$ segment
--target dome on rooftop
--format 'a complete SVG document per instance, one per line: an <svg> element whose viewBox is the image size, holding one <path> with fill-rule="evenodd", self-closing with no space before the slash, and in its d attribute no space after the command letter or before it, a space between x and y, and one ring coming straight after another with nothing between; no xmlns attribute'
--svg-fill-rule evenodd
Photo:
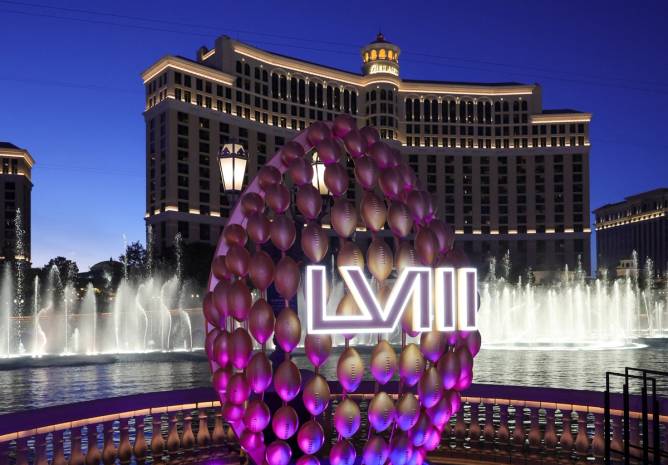
<svg viewBox="0 0 668 465"><path fill-rule="evenodd" d="M400 53L400 48L392 43L386 40L383 34L379 32L374 41L362 48L361 55L363 62L362 68L365 75L370 74L389 74L398 76L399 72L399 66L398 61Z"/></svg>

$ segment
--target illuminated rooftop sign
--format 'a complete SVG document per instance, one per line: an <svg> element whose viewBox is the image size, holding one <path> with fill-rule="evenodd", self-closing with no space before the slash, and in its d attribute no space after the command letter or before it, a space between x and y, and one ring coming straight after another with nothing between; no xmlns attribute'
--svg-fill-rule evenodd
<svg viewBox="0 0 668 465"><path fill-rule="evenodd" d="M361 268L353 266L339 267L341 274L360 311L360 315L328 315L326 311L326 267L313 265L306 268L307 332L311 334L390 333L394 331L412 297L413 309L413 330L418 332L429 331L433 328L438 331L469 330L476 330L477 290L477 272L475 268L459 268L441 267L434 269L427 267L408 267L401 272L384 306L380 304Z"/></svg>
<svg viewBox="0 0 668 465"><path fill-rule="evenodd" d="M388 74L392 74L399 77L399 68L394 65L382 63L372 63L369 68L368 74L379 74L383 73Z"/></svg>

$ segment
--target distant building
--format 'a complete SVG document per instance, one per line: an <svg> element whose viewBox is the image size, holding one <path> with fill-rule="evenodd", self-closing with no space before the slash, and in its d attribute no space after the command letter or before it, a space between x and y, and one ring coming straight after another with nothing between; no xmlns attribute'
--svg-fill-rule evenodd
<svg viewBox="0 0 668 465"><path fill-rule="evenodd" d="M119 283L123 275L123 263L110 258L109 260L96 263L90 267L89 271L77 273L77 291L82 299L87 290L87 286L91 284L95 290L96 294L101 297L98 301L98 311L102 310L107 311L116 292Z"/></svg>
<svg viewBox="0 0 668 465"><path fill-rule="evenodd" d="M615 278L623 278L635 275L639 273L638 263L634 263L634 259L621 259L615 269Z"/></svg>
<svg viewBox="0 0 668 465"><path fill-rule="evenodd" d="M123 273L123 263L122 263L111 258L109 260L96 263L90 267L89 271L85 272L80 272L77 277L81 281L93 283L95 287L103 287L104 282L110 282L115 278L119 278Z"/></svg>
<svg viewBox="0 0 668 465"><path fill-rule="evenodd" d="M31 192L33 185L31 179L31 171L34 164L34 160L28 151L8 142L0 142L0 160L2 164L0 175L0 194L2 201L2 207L0 211L1 233L0 244L2 248L0 252L0 259L15 258L30 261L31 257ZM16 230L15 219L18 208L21 212L23 235L23 254L17 254L16 247Z"/></svg>
<svg viewBox="0 0 668 465"><path fill-rule="evenodd" d="M629 261L635 249L641 266L648 258L653 260L656 272L663 273L668 272L668 188L662 188L626 197L624 201L603 206L594 210L595 218L598 265L612 270L619 268L624 270L633 268Z"/></svg>
<svg viewBox="0 0 668 465"><path fill-rule="evenodd" d="M167 54L141 74L145 87L146 163L146 222L153 230L157 252L172 245L178 231L186 242L200 241L215 244L231 208L221 185L217 154L223 144L235 140L249 151L247 179L251 179L275 151L314 121L332 121L338 113L347 113L356 118L359 126L376 126L385 140L399 148L405 161L414 169L425 188L433 195L439 216L455 227L458 243L479 266L489 257L501 258L509 249L515 271L575 268L580 255L584 269L589 271L590 243L589 187L590 113L568 110L543 109L541 85L516 83L474 83L404 79L400 74L401 50L381 35L361 49L361 73L345 71L262 50L225 36L218 37L213 48L201 47L194 60ZM350 200L358 200L363 192L358 185L347 193Z"/></svg>

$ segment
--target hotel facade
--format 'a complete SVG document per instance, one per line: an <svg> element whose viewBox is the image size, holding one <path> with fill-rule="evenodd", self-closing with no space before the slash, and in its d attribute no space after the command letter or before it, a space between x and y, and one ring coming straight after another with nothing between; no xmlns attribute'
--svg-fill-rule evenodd
<svg viewBox="0 0 668 465"><path fill-rule="evenodd" d="M0 189L2 197L3 207L0 211L0 220L3 226L2 231L0 259L13 259L31 261L31 197L32 185L31 171L34 164L34 160L28 151L8 142L0 142L0 160L2 164L0 172ZM23 236L23 243L17 249L17 233L16 216L19 209L21 213Z"/></svg>
<svg viewBox="0 0 668 465"><path fill-rule="evenodd" d="M162 58L141 74L146 89L146 219L158 250L170 247L179 231L186 242L200 241L214 244L231 208L221 184L217 153L223 144L233 141L242 144L250 154L246 176L251 179L276 150L315 120L331 121L339 112L353 115L360 125L377 126L382 137L397 147L437 203L438 215L456 228L457 242L479 266L491 257L500 257L509 250L516 270L553 270L576 265L579 255L586 270L590 269L589 172L589 113L542 109L541 86L515 83L471 83L413 80L400 78L401 49L380 36L361 50L362 72L358 74L268 52L221 35L211 49L200 47L194 60L169 55ZM351 199L361 195L359 188L348 193Z"/></svg>
<svg viewBox="0 0 668 465"><path fill-rule="evenodd" d="M623 262L630 265L633 251L636 251L641 267L648 258L654 262L654 269L661 274L668 272L668 188L660 188L626 197L624 201L605 205L594 210L595 217L597 260L598 266L613 271Z"/></svg>

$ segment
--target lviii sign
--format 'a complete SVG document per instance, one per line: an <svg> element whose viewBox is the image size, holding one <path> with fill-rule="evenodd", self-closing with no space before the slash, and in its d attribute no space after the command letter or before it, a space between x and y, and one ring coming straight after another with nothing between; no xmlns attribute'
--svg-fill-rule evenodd
<svg viewBox="0 0 668 465"><path fill-rule="evenodd" d="M306 268L307 332L311 334L388 333L393 332L412 298L413 307L412 316L412 327L415 332L431 331L476 330L477 297L477 270L473 268L461 268L441 267L434 269L427 267L408 267L403 270L396 281L384 306L382 306L367 280L361 268L353 266L340 267L339 270L350 292L360 311L360 315L328 315L326 311L326 267L314 265Z"/></svg>

